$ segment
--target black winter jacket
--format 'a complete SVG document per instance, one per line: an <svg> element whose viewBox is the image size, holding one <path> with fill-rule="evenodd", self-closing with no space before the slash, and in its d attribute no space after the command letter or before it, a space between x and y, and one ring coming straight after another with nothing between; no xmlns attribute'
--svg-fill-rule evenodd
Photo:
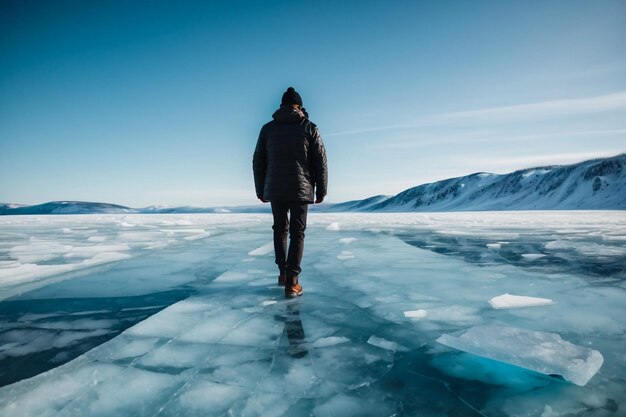
<svg viewBox="0 0 626 417"><path fill-rule="evenodd" d="M303 112L290 106L281 106L273 115L273 120L263 126L260 133L253 158L253 170L257 197L270 201L299 201L313 203L315 194L319 198L323 198L327 192L327 182L328 178L326 153L323 143L316 125L308 120Z"/></svg>

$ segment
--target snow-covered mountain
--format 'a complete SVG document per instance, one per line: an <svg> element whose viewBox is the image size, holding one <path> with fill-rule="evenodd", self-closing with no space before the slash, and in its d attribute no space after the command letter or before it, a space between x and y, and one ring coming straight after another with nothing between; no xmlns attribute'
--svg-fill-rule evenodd
<svg viewBox="0 0 626 417"><path fill-rule="evenodd" d="M318 211L331 212L356 211L368 211L372 207L377 204L382 202L390 198L392 196L382 195L377 195L361 200L354 200L340 203L330 204L314 205L310 207L310 210Z"/></svg>
<svg viewBox="0 0 626 417"><path fill-rule="evenodd" d="M390 198L368 207L365 211L474 211L487 210L612 209L626 209L626 153L614 157L590 160L570 165L538 167L520 170L507 174L478 173L422 185L408 189Z"/></svg>
<svg viewBox="0 0 626 417"><path fill-rule="evenodd" d="M538 167L520 170L507 174L478 173L421 185L406 190L394 196L379 195L360 200L311 206L311 210L321 212L372 211L392 212L413 211L465 211L498 210L558 210L589 209L626 210L626 153L612 157L590 160L570 165ZM241 213L270 212L270 205L203 207L184 206L180 207L152 206L141 208L131 208L114 204L72 201L56 201L37 205L0 204L0 215L31 214L139 213L219 213L236 212Z"/></svg>

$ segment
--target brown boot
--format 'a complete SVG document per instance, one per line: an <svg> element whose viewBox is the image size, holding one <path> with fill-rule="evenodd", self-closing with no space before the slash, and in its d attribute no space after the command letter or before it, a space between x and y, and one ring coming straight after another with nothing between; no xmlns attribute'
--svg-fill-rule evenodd
<svg viewBox="0 0 626 417"><path fill-rule="evenodd" d="M278 285L281 286L285 286L286 280L286 274L285 272L281 272L278 278Z"/></svg>
<svg viewBox="0 0 626 417"><path fill-rule="evenodd" d="M303 294L303 290L301 285L298 282L298 277L296 276L291 280L291 284L290 286L288 282L285 287L285 297L288 298L294 298Z"/></svg>

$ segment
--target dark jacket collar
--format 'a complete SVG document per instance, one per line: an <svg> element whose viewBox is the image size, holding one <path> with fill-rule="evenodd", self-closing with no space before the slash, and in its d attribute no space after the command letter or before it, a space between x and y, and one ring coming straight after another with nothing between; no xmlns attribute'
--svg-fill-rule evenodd
<svg viewBox="0 0 626 417"><path fill-rule="evenodd" d="M291 106L282 106L277 110L276 110L272 116L274 120L280 123L293 123L302 121L305 117L303 112Z"/></svg>

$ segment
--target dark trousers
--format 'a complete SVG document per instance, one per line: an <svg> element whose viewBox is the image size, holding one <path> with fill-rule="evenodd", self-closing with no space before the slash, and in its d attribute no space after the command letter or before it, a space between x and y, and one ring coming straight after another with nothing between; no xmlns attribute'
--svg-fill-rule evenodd
<svg viewBox="0 0 626 417"><path fill-rule="evenodd" d="M304 243L306 224L308 209L308 203L304 202L271 202L272 211L274 222L273 229L275 256L275 261L281 273L286 273L288 286L293 283L293 278L298 276L301 272L300 266L303 254ZM288 231L290 240L287 255L287 237Z"/></svg>

